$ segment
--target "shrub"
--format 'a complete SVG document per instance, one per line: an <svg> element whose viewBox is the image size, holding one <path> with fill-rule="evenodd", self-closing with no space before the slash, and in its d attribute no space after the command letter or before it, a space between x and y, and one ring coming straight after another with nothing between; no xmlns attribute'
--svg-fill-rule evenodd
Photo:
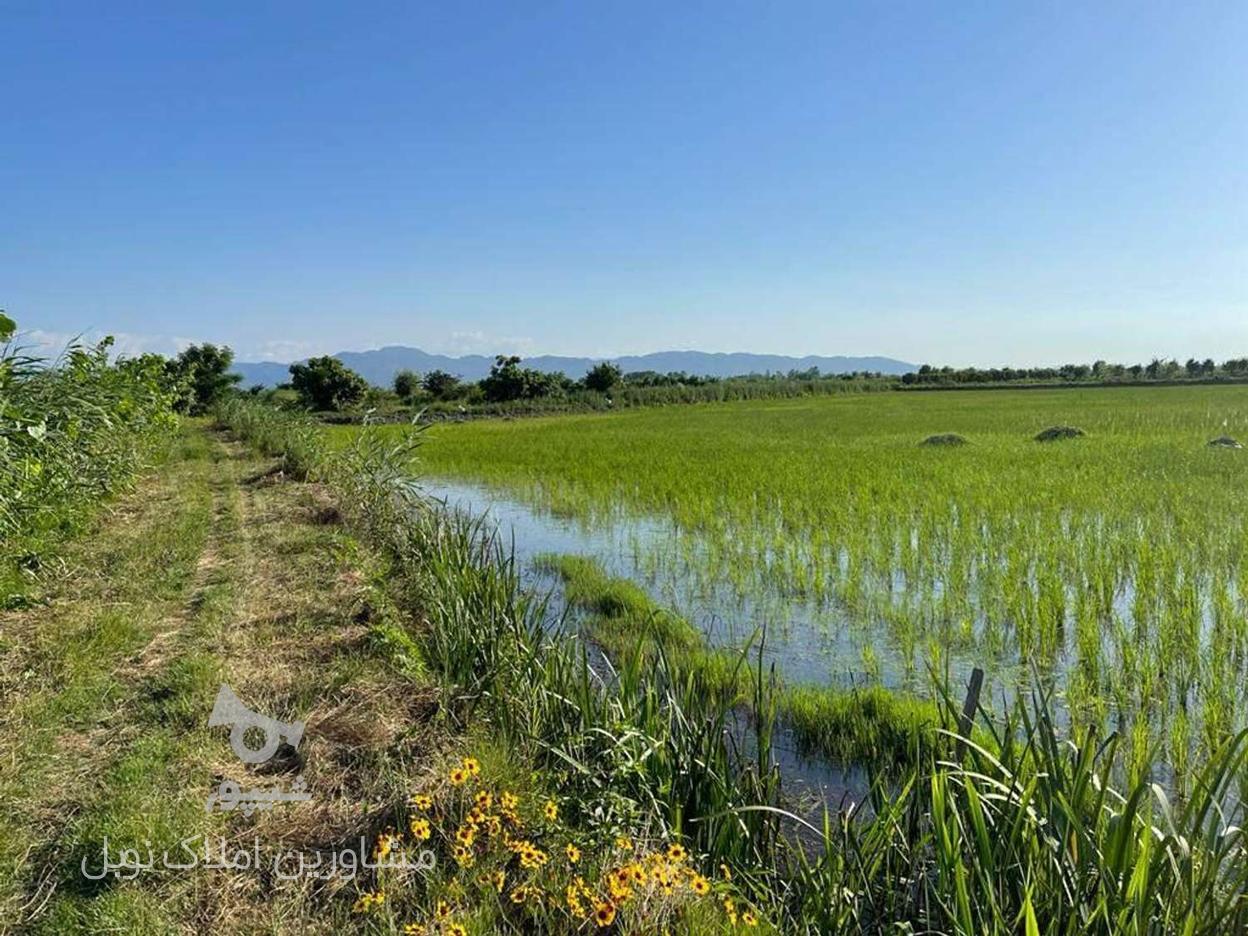
<svg viewBox="0 0 1248 936"><path fill-rule="evenodd" d="M228 373L233 361L233 351L227 346L217 346L209 343L187 347L174 359L167 362L166 367L171 378L177 384L178 396L175 406L179 411L200 414L208 411L242 379L240 375Z"/></svg>
<svg viewBox="0 0 1248 936"><path fill-rule="evenodd" d="M460 389L460 378L443 370L433 370L426 375L422 382L422 388L437 400L448 400L457 395Z"/></svg>
<svg viewBox="0 0 1248 936"><path fill-rule="evenodd" d="M290 365L291 384L304 405L317 411L335 411L360 400L368 388L366 381L335 358L329 355Z"/></svg>
<svg viewBox="0 0 1248 936"><path fill-rule="evenodd" d="M596 365L585 375L584 380L585 387L590 390L604 393L609 391L616 385L622 382L622 371L616 364L605 361Z"/></svg>

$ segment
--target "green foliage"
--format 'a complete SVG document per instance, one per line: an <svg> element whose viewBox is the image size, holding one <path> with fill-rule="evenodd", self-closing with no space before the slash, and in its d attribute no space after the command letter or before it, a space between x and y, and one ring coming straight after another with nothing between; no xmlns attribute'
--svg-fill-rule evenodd
<svg viewBox="0 0 1248 936"><path fill-rule="evenodd" d="M169 375L179 389L176 406L179 411L200 414L208 411L242 379L239 375L228 373L233 361L233 351L228 347L205 343L188 347L166 365Z"/></svg>
<svg viewBox="0 0 1248 936"><path fill-rule="evenodd" d="M1248 739L1243 733L1216 745L1184 798L1173 801L1152 781L1150 753L1124 755L1119 737L1094 728L1061 728L1048 695L1020 693L1013 705L990 719L985 711L963 754L955 749L953 707L945 700L928 728L875 691L831 704L805 697L789 705L790 712L840 726L866 717L886 726L911 721L926 738L900 770L876 785L862 806L813 816L793 813L776 768L772 732L783 703L765 668L765 657L738 656L727 674L651 635L643 652L616 651L603 660L560 625L565 617L522 588L516 564L492 526L427 505L410 478L415 435L367 426L324 475L343 496L352 524L385 548L422 619L417 633L442 694L441 712L463 724L487 726L512 755L561 791L569 821L582 828L679 838L707 868L729 865L735 882L782 933L807 933L1169 933L1215 936L1248 929L1247 813L1237 786L1245 780ZM627 621L654 610L643 595L616 587L589 563L561 559L573 599L614 620ZM944 460L978 451L921 453L913 447L914 426L895 428L897 452ZM743 687L748 687L750 719L737 718Z"/></svg>
<svg viewBox="0 0 1248 936"><path fill-rule="evenodd" d="M1038 391L889 393L513 421L483 421L434 428L423 458L430 473L484 482L530 505L590 524L621 516L671 521L671 538L650 549L643 541L636 564L660 593L724 595L715 611L746 602L763 617L787 621L797 604L806 627L774 633L771 645L781 663L827 632L828 670L920 688L929 668L982 665L1005 688L1025 687L1031 665L1061 688L1064 707L1078 723L1129 725L1132 751L1160 748L1169 764L1197 763L1245 722L1243 687L1248 679L1248 574L1243 558L1248 540L1248 465L1240 451L1208 447L1211 436L1248 434L1248 388L1233 385ZM1037 428L1077 424L1088 434L1073 442L1042 445L1031 440ZM915 443L936 430L964 435L973 445L921 447Z"/></svg>
<svg viewBox="0 0 1248 936"><path fill-rule="evenodd" d="M409 400L420 388L420 378L414 371L404 369L395 374L393 381L393 391L400 399Z"/></svg>
<svg viewBox="0 0 1248 936"><path fill-rule="evenodd" d="M436 369L426 374L421 383L423 389L436 400L448 400L454 398L459 392L461 388L460 379L456 376L441 370Z"/></svg>
<svg viewBox="0 0 1248 936"><path fill-rule="evenodd" d="M489 375L480 381L480 386L487 402L497 403L546 397L571 388L572 382L562 373L551 374L520 366L521 360L518 356L498 355Z"/></svg>
<svg viewBox="0 0 1248 936"><path fill-rule="evenodd" d="M218 423L231 429L265 455L280 457L282 471L298 479L310 479L325 462L324 439L319 427L314 421L304 415L286 412L249 397L232 397L221 401L215 410Z"/></svg>
<svg viewBox="0 0 1248 936"><path fill-rule="evenodd" d="M598 392L606 393L622 381L623 377L622 372L618 365L608 361L597 363L584 377L584 384L587 389Z"/></svg>
<svg viewBox="0 0 1248 936"><path fill-rule="evenodd" d="M295 363L290 366L291 384L304 406L317 411L336 411L362 400L368 387L365 380L331 355L309 359L306 363Z"/></svg>
<svg viewBox="0 0 1248 936"><path fill-rule="evenodd" d="M1070 363L1058 366L1019 368L1005 367L983 368L966 368L940 367L924 364L916 371L905 374L901 379L902 385L909 388L1027 384L1035 385L1056 384L1111 384L1147 381L1191 381L1214 382L1239 380L1248 375L1248 359L1228 359L1219 365L1211 359L1200 360L1189 359L1182 366L1178 361L1155 358L1148 364L1125 365L1099 360L1090 365Z"/></svg>
<svg viewBox="0 0 1248 936"><path fill-rule="evenodd" d="M42 575L44 555L59 539L76 528L99 502L129 483L155 445L174 423L173 396L161 360L148 357L109 364L110 338L92 347L73 345L51 366L30 356L12 344L11 320L5 319L0 328L10 339L0 346L0 604L18 603L28 584Z"/></svg>

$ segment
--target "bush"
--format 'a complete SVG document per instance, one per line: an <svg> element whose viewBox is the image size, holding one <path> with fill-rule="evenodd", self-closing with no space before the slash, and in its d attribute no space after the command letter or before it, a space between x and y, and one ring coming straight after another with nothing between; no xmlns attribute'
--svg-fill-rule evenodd
<svg viewBox="0 0 1248 936"><path fill-rule="evenodd" d="M393 391L400 398L406 400L410 399L420 387L419 376L412 371L404 369L398 372L393 379Z"/></svg>
<svg viewBox="0 0 1248 936"><path fill-rule="evenodd" d="M573 386L572 382L563 373L550 374L527 368L520 368L520 357L498 355L489 375L479 382L486 401L495 403L549 396Z"/></svg>
<svg viewBox="0 0 1248 936"><path fill-rule="evenodd" d="M435 370L428 373L422 382L423 389L437 400L448 400L457 395L460 389L460 379L456 376L441 370Z"/></svg>
<svg viewBox="0 0 1248 936"><path fill-rule="evenodd" d="M233 351L228 347L206 343L199 345L192 345L181 352L176 359L168 361L165 366L170 377L179 389L175 405L178 411L200 414L208 411L242 379L240 375L228 373L233 361Z"/></svg>
<svg viewBox="0 0 1248 936"><path fill-rule="evenodd" d="M366 380L329 355L290 365L291 384L303 404L311 409L319 411L335 411L362 399L368 387Z"/></svg>
<svg viewBox="0 0 1248 936"><path fill-rule="evenodd" d="M604 361L596 365L585 375L584 382L586 388L593 391L606 393L622 381L622 370L613 363Z"/></svg>

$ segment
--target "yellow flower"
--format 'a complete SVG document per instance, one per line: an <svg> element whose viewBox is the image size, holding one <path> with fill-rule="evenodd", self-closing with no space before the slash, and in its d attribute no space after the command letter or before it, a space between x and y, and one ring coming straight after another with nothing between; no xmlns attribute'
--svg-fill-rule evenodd
<svg viewBox="0 0 1248 936"><path fill-rule="evenodd" d="M647 880L647 873L644 866L640 862L636 862L629 866L629 871L633 881L640 885L644 885Z"/></svg>
<svg viewBox="0 0 1248 936"><path fill-rule="evenodd" d="M468 772L462 768L455 768L450 771L449 778L450 783L454 786L458 786L462 785L468 780L469 776Z"/></svg>
<svg viewBox="0 0 1248 936"><path fill-rule="evenodd" d="M740 919L742 923L747 927L754 927L758 925L758 918L751 910L746 910L742 912Z"/></svg>
<svg viewBox="0 0 1248 936"><path fill-rule="evenodd" d="M472 757L465 757L462 762L463 768L470 776L475 777L479 775L480 771L480 765L478 760Z"/></svg>
<svg viewBox="0 0 1248 936"><path fill-rule="evenodd" d="M444 930L445 936L466 936L467 931L461 924L453 923L447 925Z"/></svg>
<svg viewBox="0 0 1248 936"><path fill-rule="evenodd" d="M735 904L731 897L724 897L723 902L724 909L731 923L735 925L738 920L738 915L735 908Z"/></svg>
<svg viewBox="0 0 1248 936"><path fill-rule="evenodd" d="M409 803L411 807L419 811L428 811L432 806L433 802L432 797L426 794L416 794L410 798Z"/></svg>
<svg viewBox="0 0 1248 936"><path fill-rule="evenodd" d="M532 869L539 868L547 862L548 858L547 854L528 843L522 843L522 847L519 852L520 856L521 866L526 869Z"/></svg>
<svg viewBox="0 0 1248 936"><path fill-rule="evenodd" d="M622 902L632 896L630 871L626 868L618 868L611 871L607 878L608 888L611 896L615 901Z"/></svg>
<svg viewBox="0 0 1248 936"><path fill-rule="evenodd" d="M419 841L425 841L429 839L431 835L431 827L428 820L416 818L411 820L410 825L410 830L413 838Z"/></svg>
<svg viewBox="0 0 1248 936"><path fill-rule="evenodd" d="M685 860L688 855L687 850L681 845L677 843L672 843L667 850L667 857L674 862L680 862Z"/></svg>
<svg viewBox="0 0 1248 936"><path fill-rule="evenodd" d="M425 936L427 930L424 925L417 923L409 923L405 925L403 930L404 936Z"/></svg>
<svg viewBox="0 0 1248 936"><path fill-rule="evenodd" d="M581 917L585 915L584 905L581 902L578 888L573 884L568 884L566 890L566 902L570 913L577 917Z"/></svg>
<svg viewBox="0 0 1248 936"><path fill-rule="evenodd" d="M628 851L633 850L633 844L630 838L623 836L618 836L615 842L616 848L621 850Z"/></svg>
<svg viewBox="0 0 1248 936"><path fill-rule="evenodd" d="M466 825L460 827L456 833L456 839L461 845L470 846L474 843L475 837L475 830L470 826Z"/></svg>
<svg viewBox="0 0 1248 936"><path fill-rule="evenodd" d="M568 843L565 848L565 851L567 858L570 863L575 864L581 859L581 851L572 843Z"/></svg>
<svg viewBox="0 0 1248 936"><path fill-rule="evenodd" d="M390 854L396 839L391 830L387 831L379 835L373 851L373 858L378 861L386 859Z"/></svg>
<svg viewBox="0 0 1248 936"><path fill-rule="evenodd" d="M528 896L528 888L522 885L511 892L510 897L511 902L518 904L524 903Z"/></svg>
<svg viewBox="0 0 1248 936"><path fill-rule="evenodd" d="M732 881L732 874L729 866L725 863L721 863L719 867L722 875L725 881Z"/></svg>
<svg viewBox="0 0 1248 936"><path fill-rule="evenodd" d="M546 819L553 822L558 818L558 805L552 800L548 800L544 807L544 814Z"/></svg>
<svg viewBox="0 0 1248 936"><path fill-rule="evenodd" d="M477 808L483 811L487 811L491 808L493 801L492 795L487 791L483 790L476 793L475 802Z"/></svg>
<svg viewBox="0 0 1248 936"><path fill-rule="evenodd" d="M446 920L451 915L452 909L448 902L444 900L439 900L435 909L435 917L439 920Z"/></svg>
<svg viewBox="0 0 1248 936"><path fill-rule="evenodd" d="M504 810L511 811L517 809L519 802L519 797L513 793L504 791L500 796L501 806Z"/></svg>
<svg viewBox="0 0 1248 936"><path fill-rule="evenodd" d="M496 891L501 893L505 886L506 874L501 870L497 870L490 875L490 882Z"/></svg>
<svg viewBox="0 0 1248 936"><path fill-rule="evenodd" d="M595 907L595 921L599 927L605 927L609 926L614 922L616 914L616 908L611 902L600 902Z"/></svg>
<svg viewBox="0 0 1248 936"><path fill-rule="evenodd" d="M384 891L370 891L363 894L358 898L353 907L353 911L357 913L368 913L377 909L384 903L385 897Z"/></svg>
<svg viewBox="0 0 1248 936"><path fill-rule="evenodd" d="M710 883L706 878L700 875L693 875L690 886L694 893L700 896L704 896L710 892Z"/></svg>
<svg viewBox="0 0 1248 936"><path fill-rule="evenodd" d="M474 858L472 851L468 848L462 845L456 845L453 850L453 856L458 864L462 867L468 867L473 864Z"/></svg>

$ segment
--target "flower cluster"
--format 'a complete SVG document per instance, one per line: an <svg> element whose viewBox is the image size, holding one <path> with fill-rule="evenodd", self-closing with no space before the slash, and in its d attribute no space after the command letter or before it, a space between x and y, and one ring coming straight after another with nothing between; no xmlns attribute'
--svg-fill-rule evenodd
<svg viewBox="0 0 1248 936"><path fill-rule="evenodd" d="M656 931L688 911L695 902L720 897L726 922L732 926L756 927L759 919L753 909L739 908L726 870L716 883L701 873L685 846L675 841L658 848L644 848L625 835L606 842L594 841L561 821L561 803L549 798L529 800L513 790L496 788L481 779L480 762L469 756L449 771L439 793L418 792L408 799L407 835L422 848L432 848L454 861L435 891L441 895L432 908L405 925L404 933L461 936L471 919L500 915L550 931L581 931L588 928ZM375 855L382 858L403 844L404 836L388 830L377 839ZM373 912L385 898L380 891L363 895L355 906L358 912Z"/></svg>

